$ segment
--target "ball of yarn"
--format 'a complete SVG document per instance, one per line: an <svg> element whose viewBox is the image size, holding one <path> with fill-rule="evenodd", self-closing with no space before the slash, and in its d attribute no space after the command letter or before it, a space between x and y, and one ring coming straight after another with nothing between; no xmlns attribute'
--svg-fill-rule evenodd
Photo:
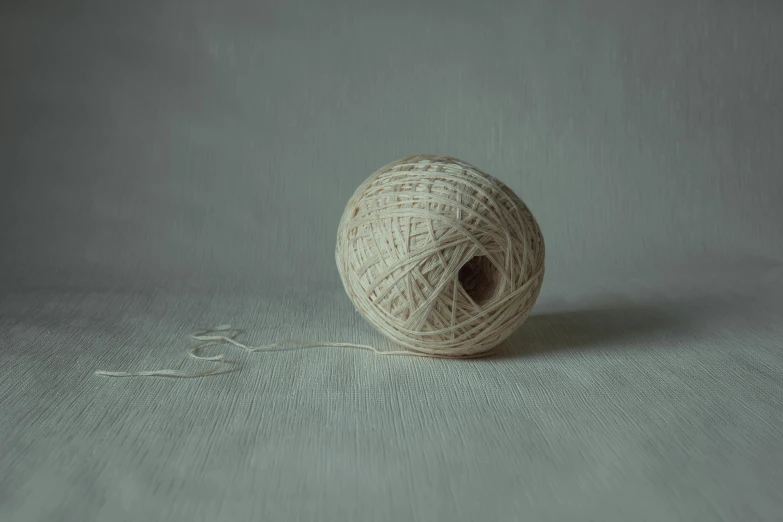
<svg viewBox="0 0 783 522"><path fill-rule="evenodd" d="M543 280L545 250L543 238L536 220L521 199L499 180L458 159L426 155L418 155L396 161L376 171L354 192L340 221L336 249L336 262L345 290L359 313L377 330L399 345L419 354L444 357L475 357L487 355L524 322L538 297Z"/></svg>

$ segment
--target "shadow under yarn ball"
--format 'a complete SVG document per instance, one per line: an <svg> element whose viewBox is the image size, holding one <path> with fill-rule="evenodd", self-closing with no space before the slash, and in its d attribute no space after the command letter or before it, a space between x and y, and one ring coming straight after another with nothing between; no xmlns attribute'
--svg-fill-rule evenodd
<svg viewBox="0 0 783 522"><path fill-rule="evenodd" d="M543 282L545 245L538 223L522 200L503 183L473 166L454 158L425 155L416 155L396 161L376 171L357 189L348 203L339 225L336 249L336 262L346 292L360 314L375 328L394 342L417 353L440 357L475 357L487 355L523 323L536 302Z"/></svg>

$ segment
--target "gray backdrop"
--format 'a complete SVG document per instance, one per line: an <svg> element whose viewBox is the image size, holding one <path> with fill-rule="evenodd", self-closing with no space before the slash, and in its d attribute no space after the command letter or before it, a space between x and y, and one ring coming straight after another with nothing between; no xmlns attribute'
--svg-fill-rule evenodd
<svg viewBox="0 0 783 522"><path fill-rule="evenodd" d="M0 316L0 520L495 520L556 521L783 520L783 306L783 3L772 1L506 1L138 1L4 2L0 10ZM90 375L94 369L204 368L182 354L193 328L230 321L246 330L243 340L262 343L286 336L387 345L351 310L332 261L337 221L354 188L379 166L416 152L458 156L503 180L523 198L537 217L547 241L547 277L535 315L495 359L468 362L377 358L365 352L318 350L247 356L230 350L234 372L200 380L104 379Z"/></svg>

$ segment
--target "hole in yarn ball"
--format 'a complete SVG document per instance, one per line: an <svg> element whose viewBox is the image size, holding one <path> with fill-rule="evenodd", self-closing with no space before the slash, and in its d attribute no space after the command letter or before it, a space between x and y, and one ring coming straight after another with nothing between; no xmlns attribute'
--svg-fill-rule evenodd
<svg viewBox="0 0 783 522"><path fill-rule="evenodd" d="M495 295L499 281L496 268L489 259L484 256L474 256L461 267L458 273L458 280L468 296L477 304L480 305L488 301Z"/></svg>

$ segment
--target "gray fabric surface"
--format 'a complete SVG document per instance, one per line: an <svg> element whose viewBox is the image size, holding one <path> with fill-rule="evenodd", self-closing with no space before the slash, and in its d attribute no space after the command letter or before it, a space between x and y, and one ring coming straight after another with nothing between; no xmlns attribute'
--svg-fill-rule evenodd
<svg viewBox="0 0 783 522"><path fill-rule="evenodd" d="M261 343L283 336L383 344L352 309L339 288L314 292L290 287L260 296L216 293L29 292L7 295L0 306L4 336L0 473L0 521L153 520L368 520L737 521L781 520L783 472L783 326L780 321L781 270L755 278L719 277L650 287L636 283L609 293L544 299L536 316L491 360L456 361L386 358L362 351L322 349L251 355L231 350L232 372L204 379L109 379L90 376L92 370L179 368L197 370L209 366L185 357L186 336L195 326L229 321L249 327L242 339Z"/></svg>
<svg viewBox="0 0 783 522"><path fill-rule="evenodd" d="M420 2L198 1L3 2L0 11L0 344L0 521L545 521L783 521L783 175L783 3L763 1ZM389 358L339 348L250 355L229 349L230 372L203 379L111 379L92 376L92 370L203 369L209 365L185 357L188 333L228 321L247 331L239 339L256 344L288 337L389 346L355 313L340 286L333 258L337 221L354 188L380 165L417 152L458 156L503 180L525 200L539 221L547 243L547 276L534 317L489 360L457 361Z"/></svg>

